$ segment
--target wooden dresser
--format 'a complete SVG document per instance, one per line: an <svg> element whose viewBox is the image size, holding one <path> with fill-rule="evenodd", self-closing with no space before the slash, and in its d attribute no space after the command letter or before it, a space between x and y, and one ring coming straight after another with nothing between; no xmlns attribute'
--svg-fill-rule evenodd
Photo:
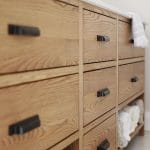
<svg viewBox="0 0 150 150"><path fill-rule="evenodd" d="M129 19L104 9L76 0L13 0L9 1L5 0L0 0L0 18L1 22L0 29L0 104L0 150L96 150L102 150L103 145L108 150L117 150L117 126L116 122L118 111L138 97L144 98L144 49L136 48L133 47L133 41L131 38L131 23ZM145 125L141 125L138 131L143 131Z"/></svg>

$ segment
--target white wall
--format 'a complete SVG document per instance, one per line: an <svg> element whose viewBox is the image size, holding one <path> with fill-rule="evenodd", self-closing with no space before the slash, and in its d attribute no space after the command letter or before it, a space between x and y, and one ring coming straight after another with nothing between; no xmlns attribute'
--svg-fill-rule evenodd
<svg viewBox="0 0 150 150"><path fill-rule="evenodd" d="M144 21L148 23L148 25L146 27L146 32L149 39L150 42L150 39L150 7L150 0L92 0L95 1L102 1L112 5L124 11L130 11L138 13L143 19ZM146 99L146 130L150 130L150 66L150 46L148 47L146 51L146 70L145 68L146 76L146 83L145 87L146 93L145 99Z"/></svg>

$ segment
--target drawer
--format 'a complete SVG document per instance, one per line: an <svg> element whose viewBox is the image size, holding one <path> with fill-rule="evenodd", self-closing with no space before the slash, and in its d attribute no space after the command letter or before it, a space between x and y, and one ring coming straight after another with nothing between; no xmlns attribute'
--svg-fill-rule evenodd
<svg viewBox="0 0 150 150"><path fill-rule="evenodd" d="M119 21L119 39L118 37L119 43L119 59L130 58L138 57L143 56L144 56L144 49L140 48L135 48L133 43L131 43L131 40L130 42L132 36L130 35L132 35L131 30L131 25L128 23L124 23L126 22Z"/></svg>
<svg viewBox="0 0 150 150"><path fill-rule="evenodd" d="M142 90L144 90L144 62L139 62L131 64L130 64L119 66L119 103L121 103L128 99L129 98Z"/></svg>
<svg viewBox="0 0 150 150"><path fill-rule="evenodd" d="M0 120L3 120L0 125L0 145L1 149L6 150L43 150L48 148L67 137L68 136L78 130L78 75L71 75L58 78L40 81L27 84L19 85L14 87L10 87L2 89L0 89L0 104L1 102L0 109L1 111ZM34 116L34 115L38 115L41 122L41 126L29 132L23 134L20 130L17 134L8 135L9 126ZM28 128L25 124L23 128ZM32 127L32 121L28 123L30 123Z"/></svg>
<svg viewBox="0 0 150 150"><path fill-rule="evenodd" d="M84 126L91 122L108 111L115 107L116 103L116 68L114 67L110 68L95 71L89 72L84 73Z"/></svg>
<svg viewBox="0 0 150 150"><path fill-rule="evenodd" d="M9 1L1 0L0 3L1 6L0 11L2 21L0 27L0 39L1 43L0 56L0 74L4 73L17 72L42 69L66 66L77 65L78 61L78 8L74 6L54 0L20 0L22 1L15 0ZM15 28L11 26L11 31L12 35L8 33L8 25L17 25L17 32L15 33L14 29ZM38 30L40 30L40 36L35 36L38 35ZM24 31L21 32L20 30L26 30L26 32ZM35 27L35 30L30 27Z"/></svg>
<svg viewBox="0 0 150 150"><path fill-rule="evenodd" d="M116 35L117 29L116 20L112 18L101 15L97 13L92 12L87 10L84 10L84 20L83 24L84 30L83 28L84 40L83 38L84 46L84 51L83 55L84 59L84 63L98 62L105 61L114 60L116 59L117 51L117 33Z"/></svg>
<svg viewBox="0 0 150 150"><path fill-rule="evenodd" d="M115 115L109 118L109 119L105 121L101 124L90 131L84 136L84 150L98 150L98 147L102 146L106 146L107 150L116 150L116 119Z"/></svg>

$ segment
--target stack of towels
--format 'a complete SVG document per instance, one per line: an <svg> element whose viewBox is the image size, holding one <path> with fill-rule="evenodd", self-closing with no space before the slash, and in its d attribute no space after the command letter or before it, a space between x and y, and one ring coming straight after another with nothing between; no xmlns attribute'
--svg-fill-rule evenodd
<svg viewBox="0 0 150 150"><path fill-rule="evenodd" d="M144 104L143 100L140 99L134 102L129 106L125 107L120 113L119 111L118 122L118 146L119 148L123 148L127 147L127 146L131 139L130 135L132 134L130 133L133 133L138 125L139 124L143 124L144 120Z"/></svg>

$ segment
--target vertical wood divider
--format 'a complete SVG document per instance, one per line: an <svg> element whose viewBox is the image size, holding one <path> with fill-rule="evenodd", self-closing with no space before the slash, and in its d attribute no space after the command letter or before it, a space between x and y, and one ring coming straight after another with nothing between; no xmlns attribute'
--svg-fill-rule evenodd
<svg viewBox="0 0 150 150"><path fill-rule="evenodd" d="M117 15L116 23L117 21L116 35L117 33L117 54L116 69L116 75L117 89L116 87L117 91L116 90L117 94L115 95L117 95L116 100L116 150L118 150L118 131L117 133L118 129L118 123L117 125L118 119L118 112L119 108L118 110L119 102L119 44L118 46L119 42L118 44L119 35L118 37L118 32L119 24L118 26L119 21L118 23L119 20Z"/></svg>
<svg viewBox="0 0 150 150"><path fill-rule="evenodd" d="M83 8L82 3L83 2L79 1L79 150L83 150Z"/></svg>

